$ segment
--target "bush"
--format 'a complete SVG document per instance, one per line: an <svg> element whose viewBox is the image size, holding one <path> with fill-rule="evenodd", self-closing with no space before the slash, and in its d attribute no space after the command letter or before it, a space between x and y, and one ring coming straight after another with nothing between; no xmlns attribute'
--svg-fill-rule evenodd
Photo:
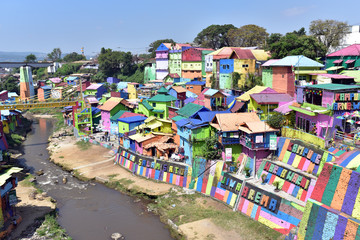
<svg viewBox="0 0 360 240"><path fill-rule="evenodd" d="M284 125L285 121L285 117L280 113L276 112L273 112L271 116L270 116L268 121L267 122L271 127L277 129L281 129Z"/></svg>

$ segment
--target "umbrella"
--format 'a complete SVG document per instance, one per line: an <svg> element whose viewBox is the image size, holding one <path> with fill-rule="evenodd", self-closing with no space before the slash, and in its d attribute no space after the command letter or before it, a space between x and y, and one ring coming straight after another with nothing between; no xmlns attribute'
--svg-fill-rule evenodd
<svg viewBox="0 0 360 240"><path fill-rule="evenodd" d="M356 124L360 124L360 121L357 121Z"/></svg>
<svg viewBox="0 0 360 240"><path fill-rule="evenodd" d="M360 112L359 114L359 111L355 111L350 114L353 116L359 116Z"/></svg>
<svg viewBox="0 0 360 240"><path fill-rule="evenodd" d="M352 124L356 121L349 119L351 120L348 120L346 121Z"/></svg>
<svg viewBox="0 0 360 240"><path fill-rule="evenodd" d="M340 119L346 119L342 116L338 116L335 118Z"/></svg>
<svg viewBox="0 0 360 240"><path fill-rule="evenodd" d="M349 112L346 112L341 116L348 117L350 116L350 113Z"/></svg>

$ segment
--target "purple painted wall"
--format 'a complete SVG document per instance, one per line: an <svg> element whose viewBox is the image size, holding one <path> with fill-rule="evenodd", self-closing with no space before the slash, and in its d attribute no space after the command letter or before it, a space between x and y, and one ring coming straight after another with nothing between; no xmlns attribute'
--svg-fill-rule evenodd
<svg viewBox="0 0 360 240"><path fill-rule="evenodd" d="M334 101L334 94L333 92L323 91L322 102L322 106L324 107L328 107L329 104L331 107Z"/></svg>
<svg viewBox="0 0 360 240"><path fill-rule="evenodd" d="M305 88L302 88L298 87L296 91L296 99L298 103L302 104L304 101L303 97L304 99L303 90Z"/></svg>
<svg viewBox="0 0 360 240"><path fill-rule="evenodd" d="M135 142L135 149L137 153L143 154L143 152L142 143Z"/></svg>
<svg viewBox="0 0 360 240"><path fill-rule="evenodd" d="M329 131L333 131L333 122L333 117L331 116L326 115L322 114L318 114L317 116L309 116L305 114L298 112L296 112L296 122L298 122L298 118L300 117L306 120L308 120L312 123L316 123L316 129L317 127L316 135L319 137L324 139L326 137L321 135L322 128L326 128L327 125L327 132ZM310 125L310 130L311 132L313 128L311 126L313 125Z"/></svg>
<svg viewBox="0 0 360 240"><path fill-rule="evenodd" d="M107 131L110 131L111 127L110 116L110 112L108 111L103 111L102 109L101 113L101 117L103 129Z"/></svg>

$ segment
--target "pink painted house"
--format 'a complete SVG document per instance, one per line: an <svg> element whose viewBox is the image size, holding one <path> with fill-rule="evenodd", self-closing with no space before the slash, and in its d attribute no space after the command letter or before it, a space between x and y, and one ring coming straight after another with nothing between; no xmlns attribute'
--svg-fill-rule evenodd
<svg viewBox="0 0 360 240"><path fill-rule="evenodd" d="M105 131L110 132L111 128L111 123L110 118L115 115L115 114L121 110L126 110L126 107L122 104L120 103L122 99L120 98L111 98L108 100L101 106L99 108L101 111L101 122L102 130Z"/></svg>

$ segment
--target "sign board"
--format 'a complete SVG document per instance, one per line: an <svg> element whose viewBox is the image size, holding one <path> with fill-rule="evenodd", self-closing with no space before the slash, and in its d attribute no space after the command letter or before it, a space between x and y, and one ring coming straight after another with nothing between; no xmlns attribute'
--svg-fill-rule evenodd
<svg viewBox="0 0 360 240"><path fill-rule="evenodd" d="M275 135L270 135L269 150L276 150L277 148L277 136Z"/></svg>
<svg viewBox="0 0 360 240"><path fill-rule="evenodd" d="M17 200L16 192L15 190L11 190L9 193L8 197L10 206L12 206L18 203L18 198Z"/></svg>
<svg viewBox="0 0 360 240"><path fill-rule="evenodd" d="M225 148L225 161L227 162L231 162L232 160L232 148Z"/></svg>

